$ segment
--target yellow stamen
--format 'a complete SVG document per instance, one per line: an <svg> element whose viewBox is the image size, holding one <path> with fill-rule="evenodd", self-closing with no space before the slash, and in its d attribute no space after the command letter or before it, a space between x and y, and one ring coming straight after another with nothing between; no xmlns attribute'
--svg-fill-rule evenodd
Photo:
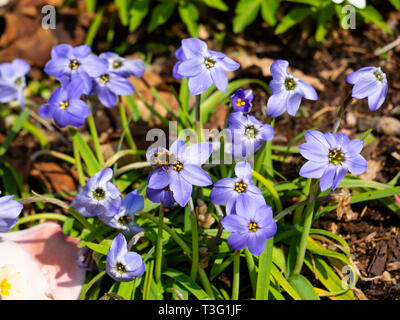
<svg viewBox="0 0 400 320"><path fill-rule="evenodd" d="M247 103L240 98L238 98L236 104L236 105L241 107L245 105Z"/></svg>
<svg viewBox="0 0 400 320"><path fill-rule="evenodd" d="M258 228L257 223L253 222L250 222L250 223L248 227L249 231L252 232L256 232Z"/></svg>
<svg viewBox="0 0 400 320"><path fill-rule="evenodd" d="M60 103L60 108L64 110L69 106L69 102L68 101L64 101Z"/></svg>
<svg viewBox="0 0 400 320"><path fill-rule="evenodd" d="M235 191L239 193L241 193L245 192L247 188L247 184L245 184L245 183L241 181L242 182L235 183Z"/></svg>
<svg viewBox="0 0 400 320"><path fill-rule="evenodd" d="M8 279L3 279L1 283L0 284L0 291L1 295L5 296L9 296L10 294L11 284L6 280Z"/></svg>
<svg viewBox="0 0 400 320"><path fill-rule="evenodd" d="M337 150L331 150L329 153L329 162L335 165L339 165L343 163L344 159L344 155L341 151Z"/></svg>

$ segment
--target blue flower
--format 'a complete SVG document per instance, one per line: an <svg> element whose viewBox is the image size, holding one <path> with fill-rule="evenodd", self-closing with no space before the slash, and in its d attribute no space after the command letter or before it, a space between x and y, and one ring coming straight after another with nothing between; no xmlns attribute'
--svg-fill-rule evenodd
<svg viewBox="0 0 400 320"><path fill-rule="evenodd" d="M84 101L80 99L84 88L83 85L83 80L80 78L76 78L67 85L59 87L54 90L49 100L48 104L42 105L39 110L39 115L45 118L53 118L56 124L60 127L64 127L68 125L79 127L83 125L90 113L90 109Z"/></svg>
<svg viewBox="0 0 400 320"><path fill-rule="evenodd" d="M188 77L189 90L192 95L196 95L200 94L209 88L214 83L220 92L225 92L228 85L227 71L236 71L240 66L238 63L229 58L223 53L213 51L208 49L206 43L198 39L192 38L182 40L182 51L177 56L183 59L178 61L178 66L175 67L173 73L179 78Z"/></svg>
<svg viewBox="0 0 400 320"><path fill-rule="evenodd" d="M63 83L68 82L78 77L82 78L84 89L82 93L89 94L92 89L93 79L107 73L107 63L103 60L96 56L91 54L91 49L88 45L84 45L73 47L67 44L61 44L54 47L51 52L51 59L46 64L44 70L48 75L55 77Z"/></svg>
<svg viewBox="0 0 400 320"><path fill-rule="evenodd" d="M94 79L94 86L92 92L94 94L98 97L101 103L105 106L110 108L117 104L117 96L119 95L124 96L132 94L134 91L134 89L130 82L127 79L112 72L108 72Z"/></svg>
<svg viewBox="0 0 400 320"><path fill-rule="evenodd" d="M106 52L99 55L100 58L104 60L108 63L108 70L120 76L125 77L133 76L139 78L144 74L145 68L144 62L140 59L126 59L122 57L115 53L110 52Z"/></svg>
<svg viewBox="0 0 400 320"><path fill-rule="evenodd" d="M231 97L230 101L235 111L243 112L246 113L250 112L252 106L252 102L254 98L253 92L252 90L248 90L238 89Z"/></svg>
<svg viewBox="0 0 400 320"><path fill-rule="evenodd" d="M242 209L254 204L258 204L258 206L265 205L265 200L259 188L257 188L252 180L252 167L248 162L243 161L236 163L235 170L236 178L224 178L216 182L210 194L210 200L215 204L222 205L226 205L226 212L228 215L232 214L236 214Z"/></svg>
<svg viewBox="0 0 400 320"><path fill-rule="evenodd" d="M266 244L266 240L274 236L277 230L277 225L273 218L273 215L271 207L267 205L258 206L253 203L239 209L236 215L229 215L222 220L221 223L224 228L231 233L227 242L230 247L236 250L240 250L247 247L252 254L259 255L264 251Z"/></svg>
<svg viewBox="0 0 400 320"><path fill-rule="evenodd" d="M367 161L360 155L365 141L358 139L350 140L345 134L341 133L336 134L326 133L324 134L315 130L308 130L305 135L306 143L302 144L299 148L300 153L309 161L304 164L300 171L300 175L307 178L321 178L320 185L322 192L332 186L332 190L335 190L339 185L349 170L353 174L361 174L367 170Z"/></svg>
<svg viewBox="0 0 400 320"><path fill-rule="evenodd" d="M100 220L101 220L108 225L114 228L122 230L127 236L132 236L139 232L143 232L144 230L136 225L135 220L135 213L136 213L144 208L144 198L139 195L139 191L135 190L126 195L122 200L122 202L118 212L116 215L108 217L103 215L99 215Z"/></svg>
<svg viewBox="0 0 400 320"><path fill-rule="evenodd" d="M13 199L14 195L0 197L0 232L7 232L11 229L17 224L18 220L17 218L20 214L22 210L23 205Z"/></svg>
<svg viewBox="0 0 400 320"><path fill-rule="evenodd" d="M245 115L241 112L235 112L230 115L228 122L229 126L229 130L227 134L228 139L233 143L233 148L232 152L234 158L246 157L253 154L258 151L265 141L269 141L273 139L274 133L274 129L270 125L261 123L254 117L249 115Z"/></svg>
<svg viewBox="0 0 400 320"><path fill-rule="evenodd" d="M84 187L80 187L77 194L71 203L71 207L78 211L81 214L86 217L101 216L112 217L119 213L120 205L121 207L122 198L120 192L116 186L110 182L113 176L113 172L111 168L107 168L100 171L90 178Z"/></svg>
<svg viewBox="0 0 400 320"><path fill-rule="evenodd" d="M272 94L267 103L267 114L272 117L277 117L282 114L283 114L286 109L291 116L295 116L300 106L302 98L310 100L318 100L318 96L314 88L309 84L299 79L288 73L288 68L289 64L288 61L282 60L276 60L271 66L271 72L273 79L269 85Z"/></svg>
<svg viewBox="0 0 400 320"><path fill-rule="evenodd" d="M156 170L149 176L148 183L148 188L159 190L169 187L173 194L173 197L178 204L184 207L190 199L192 192L192 186L207 186L212 184L210 177L200 166L208 160L212 152L212 144L208 143L197 143L186 147L184 141L177 139L171 146L169 150L162 148L153 149L147 152L147 159L153 166Z"/></svg>
<svg viewBox="0 0 400 320"><path fill-rule="evenodd" d="M109 276L115 280L121 282L129 282L133 280L137 277L141 277L145 270L145 266L143 261L140 255L134 252L128 252L127 243L125 238L122 234L118 234L118 235L113 241L111 245L107 255L106 266L106 271Z"/></svg>
<svg viewBox="0 0 400 320"><path fill-rule="evenodd" d="M355 84L352 90L352 97L359 99L363 99L368 97L368 103L370 111L376 111L381 107L385 100L387 93L388 87L386 75L380 68L372 67L364 67L352 73L347 76L346 81L351 84Z"/></svg>
<svg viewBox="0 0 400 320"><path fill-rule="evenodd" d="M25 75L29 72L31 68L24 60L17 58L10 63L6 63L0 64L0 103L6 103L15 100L17 100L21 108L24 108L25 99L24 94L24 89L26 88L26 84Z"/></svg>

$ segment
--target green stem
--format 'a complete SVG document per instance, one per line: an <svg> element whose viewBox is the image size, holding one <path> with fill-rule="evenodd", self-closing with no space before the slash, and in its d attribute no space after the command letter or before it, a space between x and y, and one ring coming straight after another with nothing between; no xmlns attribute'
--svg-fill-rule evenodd
<svg viewBox="0 0 400 320"><path fill-rule="evenodd" d="M92 137L96 155L99 163L101 165L105 164L104 163L104 158L102 153L100 144L97 131L92 112L91 111L88 117L88 121L89 129L91 136Z"/></svg>
<svg viewBox="0 0 400 320"><path fill-rule="evenodd" d="M190 213L190 216L192 228L192 263L190 275L191 279L195 280L197 276L197 272L199 268L199 255L198 234L198 228L197 224L198 224L197 218L194 207L192 198L190 199L188 204Z"/></svg>
<svg viewBox="0 0 400 320"><path fill-rule="evenodd" d="M55 220L65 222L67 219L67 217L61 214L51 213L39 213L41 214L36 214L20 218L18 221L19 222L15 225L19 225L24 224L29 222L43 219L48 220Z"/></svg>
<svg viewBox="0 0 400 320"><path fill-rule="evenodd" d="M204 288L206 292L209 296L211 300L215 299L214 294L212 289L211 284L204 270L205 269L200 268L199 271L199 275L202 282Z"/></svg>
<svg viewBox="0 0 400 320"><path fill-rule="evenodd" d="M232 300L238 300L239 298L239 290L240 270L240 250L235 250L234 256L233 269L233 274L232 293Z"/></svg>
<svg viewBox="0 0 400 320"><path fill-rule="evenodd" d="M163 204L160 204L159 212L158 227L157 241L156 248L155 272L155 282L159 282L161 277L162 257L162 238L163 226L164 212L164 208Z"/></svg>
<svg viewBox="0 0 400 320"><path fill-rule="evenodd" d="M279 195L271 182L270 182L260 174L256 171L253 170L253 176L264 185L271 194L275 202L277 211L279 212L282 211L282 204Z"/></svg>
<svg viewBox="0 0 400 320"><path fill-rule="evenodd" d="M270 283L270 278L272 266L272 258L274 239L273 238L267 239L266 246L264 250L261 254L259 258L259 266L257 282L256 296L256 300L268 300L269 287Z"/></svg>
<svg viewBox="0 0 400 320"><path fill-rule="evenodd" d="M79 183L81 186L85 185L85 176L84 176L82 164L78 146L76 140L77 139L73 139L73 152L75 160L75 163L77 171Z"/></svg>
<svg viewBox="0 0 400 320"><path fill-rule="evenodd" d="M130 148L131 149L135 151L137 148L133 138L131 132L129 128L129 123L127 120L126 111L124 106L121 102L119 105L119 110L121 118L121 122L123 130L125 131L126 137L127 142Z"/></svg>
<svg viewBox="0 0 400 320"><path fill-rule="evenodd" d="M256 293L257 279L257 272L255 266L254 260L252 255L248 249L249 248L246 248L244 249L245 257L249 273L249 275L252 287L254 294Z"/></svg>
<svg viewBox="0 0 400 320"><path fill-rule="evenodd" d="M197 95L196 96L196 100L195 104L196 112L196 129L198 143L202 141L202 129L201 110L201 94Z"/></svg>
<svg viewBox="0 0 400 320"><path fill-rule="evenodd" d="M311 180L312 179L307 179L306 182L305 186L303 188L302 193L300 196L298 201L301 202L307 199L308 196L310 192ZM292 224L294 225L298 224L301 220L302 215L304 210L304 206L299 206L296 210L294 214Z"/></svg>
<svg viewBox="0 0 400 320"><path fill-rule="evenodd" d="M312 180L310 188L310 201L306 208L304 213L303 226L303 231L301 235L300 244L295 266L293 272L295 274L300 274L303 264L306 250L307 242L313 219L314 208L315 206L315 201L318 190L318 180Z"/></svg>
<svg viewBox="0 0 400 320"><path fill-rule="evenodd" d="M101 272L91 279L89 283L84 287L80 295L79 299L82 300L84 299L87 293L92 286L102 277L106 274L106 271L103 271Z"/></svg>

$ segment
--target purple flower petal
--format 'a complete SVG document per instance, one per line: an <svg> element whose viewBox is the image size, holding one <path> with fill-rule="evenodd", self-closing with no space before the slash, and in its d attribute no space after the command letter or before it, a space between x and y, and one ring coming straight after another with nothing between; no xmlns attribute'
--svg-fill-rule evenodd
<svg viewBox="0 0 400 320"><path fill-rule="evenodd" d="M321 178L329 163L328 161L324 162L309 161L304 164L300 170L300 176L308 178Z"/></svg>
<svg viewBox="0 0 400 320"><path fill-rule="evenodd" d="M249 220L244 217L237 215L229 215L224 218L221 222L222 226L229 232L237 232L239 233L248 231Z"/></svg>
<svg viewBox="0 0 400 320"><path fill-rule="evenodd" d="M211 77L216 86L218 90L224 93L226 92L228 84L228 80L226 71L221 67L216 66L216 67L210 69Z"/></svg>
<svg viewBox="0 0 400 320"><path fill-rule="evenodd" d="M247 246L248 239L249 235L248 233L232 233L228 238L227 242L228 246L236 250L240 250L246 248Z"/></svg>
<svg viewBox="0 0 400 320"><path fill-rule="evenodd" d="M177 72L181 75L185 77L193 77L206 70L206 67L204 63L204 58L200 57L196 57L196 58L186 60L181 62L177 68Z"/></svg>
<svg viewBox="0 0 400 320"><path fill-rule="evenodd" d="M360 155L356 155L346 159L345 161L345 165L348 167L349 171L353 174L361 174L365 172L368 168L368 165L366 160Z"/></svg>
<svg viewBox="0 0 400 320"><path fill-rule="evenodd" d="M284 113L286 108L286 104L288 93L287 95L287 91L281 91L280 93L274 94L268 99L267 106L267 114L271 117L277 117Z"/></svg>
<svg viewBox="0 0 400 320"><path fill-rule="evenodd" d="M271 73L274 79L281 81L284 81L288 75L287 69L288 71L289 62L285 60L277 60L273 62L271 66Z"/></svg>
<svg viewBox="0 0 400 320"><path fill-rule="evenodd" d="M173 193L175 201L182 207L186 206L186 205L190 198L192 193L192 185L185 180L182 176L174 171L171 171L171 177L170 188Z"/></svg>
<svg viewBox="0 0 400 320"><path fill-rule="evenodd" d="M320 184L321 191L325 191L326 190L333 185L333 181L336 173L336 166L330 163L324 172L321 179Z"/></svg>
<svg viewBox="0 0 400 320"><path fill-rule="evenodd" d="M200 94L208 89L213 83L209 70L205 70L193 77L190 77L188 81L189 89L191 95L196 95Z"/></svg>
<svg viewBox="0 0 400 320"><path fill-rule="evenodd" d="M333 181L332 190L335 190L340 184L344 177L347 173L348 171L348 169L342 166L337 166L336 171L336 173Z"/></svg>
<svg viewBox="0 0 400 320"><path fill-rule="evenodd" d="M187 182L192 185L199 186L208 186L212 184L212 181L208 174L202 169L197 166L190 164L184 164L183 168L179 173L182 177Z"/></svg>
<svg viewBox="0 0 400 320"><path fill-rule="evenodd" d="M169 171L166 171L161 168L156 170L155 170L149 178L148 185L149 188L154 189L161 189L165 188L169 183L170 185L170 178Z"/></svg>
<svg viewBox="0 0 400 320"><path fill-rule="evenodd" d="M185 159L185 163L187 163L199 166L207 162L213 150L212 145L211 143L205 142L200 142L202 143L198 143L190 145L184 150L184 153L183 158Z"/></svg>
<svg viewBox="0 0 400 320"><path fill-rule="evenodd" d="M245 161L242 161L237 163L234 169L235 171L236 176L241 179L243 179L247 181L252 179L253 170L250 164L251 163L249 163Z"/></svg>

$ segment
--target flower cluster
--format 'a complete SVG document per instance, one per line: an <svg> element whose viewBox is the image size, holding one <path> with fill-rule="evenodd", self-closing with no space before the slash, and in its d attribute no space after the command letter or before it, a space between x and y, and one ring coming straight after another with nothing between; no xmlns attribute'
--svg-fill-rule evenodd
<svg viewBox="0 0 400 320"><path fill-rule="evenodd" d="M249 163L244 161L236 164L235 169L236 178L225 178L216 182L210 194L210 200L215 204L222 205L226 205L226 210L227 216L221 222L223 226L227 231L232 232L228 240L228 245L234 249L238 250L248 247L251 253L258 255L264 250L265 246L266 240L275 235L277 227L272 215L272 209L266 205L265 200L260 190L252 181L252 169Z"/></svg>
<svg viewBox="0 0 400 320"><path fill-rule="evenodd" d="M111 181L113 174L112 169L108 168L97 173L89 179L84 187L80 187L77 194L71 203L71 207L81 214L86 217L97 217L104 223L113 228L120 230L127 236L133 236L140 232L144 231L142 228L138 227L135 221L135 213L144 209L144 198L139 195L139 191L135 190L122 197L120 191ZM107 273L113 278L118 281L131 281L133 277L138 277L142 275L144 271L144 264L139 254L132 252L128 252L126 241L123 235L119 234L114 240L107 257Z"/></svg>
<svg viewBox="0 0 400 320"><path fill-rule="evenodd" d="M80 187L77 194L71 203L71 207L81 214L86 217L97 217L106 224L114 228L121 230L128 235L134 235L144 229L136 226L134 214L144 208L144 200L137 190L132 191L123 198L118 188L111 181L113 174L112 169L108 168L97 173L89 179L84 187Z"/></svg>
<svg viewBox="0 0 400 320"><path fill-rule="evenodd" d="M25 75L29 72L31 68L24 60L18 58L9 63L4 63L0 64L0 103L7 103L14 100L18 101L21 108L24 108L25 100L24 94L24 90L26 87L26 82Z"/></svg>
<svg viewBox="0 0 400 320"><path fill-rule="evenodd" d="M77 127L83 125L86 119L90 115L90 110L86 102L82 99L82 95L95 95L104 106L109 107L114 107L117 103L118 96L130 95L134 92L134 88L126 78L132 75L138 77L142 76L144 72L144 63L139 59L133 60L125 59L114 53L109 52L103 53L98 57L91 53L91 49L88 45L84 45L73 47L67 44L60 44L53 48L51 54L51 60L48 61L44 69L47 74L56 78L61 83L61 87L55 89L47 104L40 106L39 113L42 117L49 118L53 118L58 126L63 127L69 125Z"/></svg>

